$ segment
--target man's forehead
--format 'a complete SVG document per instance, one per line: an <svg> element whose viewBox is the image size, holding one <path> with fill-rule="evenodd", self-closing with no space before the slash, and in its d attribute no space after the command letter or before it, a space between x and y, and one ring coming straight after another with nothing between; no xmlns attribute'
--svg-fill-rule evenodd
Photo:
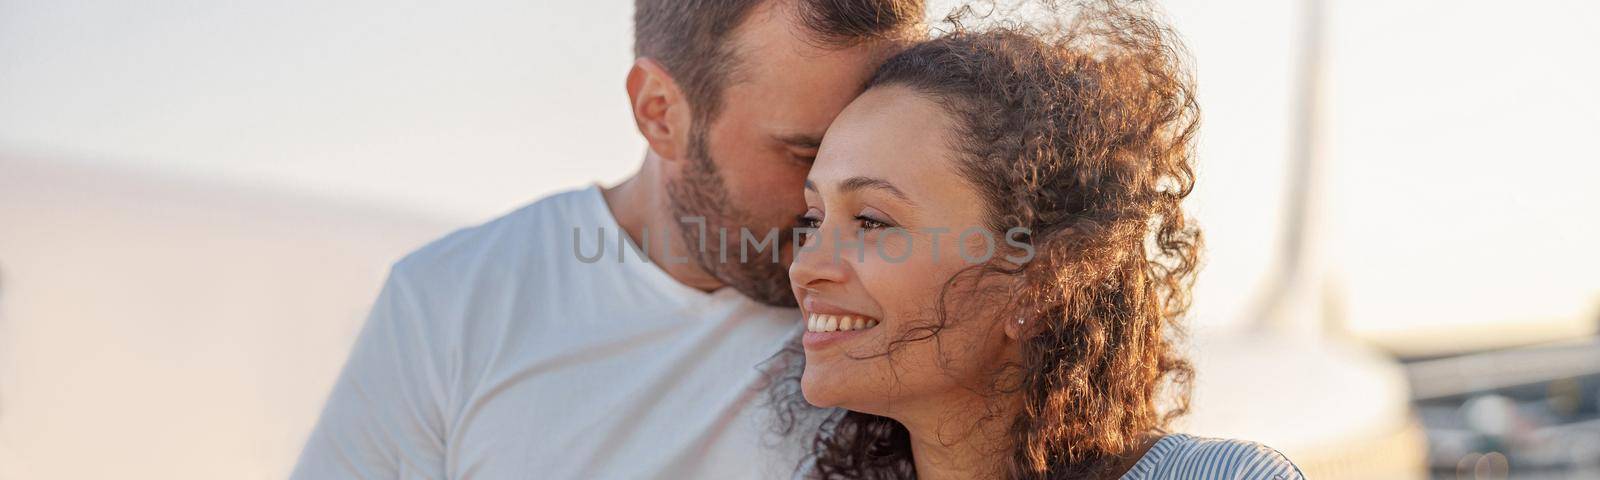
<svg viewBox="0 0 1600 480"><path fill-rule="evenodd" d="M761 127L788 143L800 145L817 143L836 114L862 91L871 72L899 46L886 41L873 41L847 47L827 47L806 37L794 16L783 12L782 2L770 2L751 14L734 39L738 66L724 90L724 112L762 123Z"/></svg>

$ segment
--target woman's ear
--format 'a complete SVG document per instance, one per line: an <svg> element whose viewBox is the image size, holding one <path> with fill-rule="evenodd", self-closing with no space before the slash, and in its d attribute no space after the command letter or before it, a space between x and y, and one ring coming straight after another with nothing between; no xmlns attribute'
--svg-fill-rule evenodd
<svg viewBox="0 0 1600 480"><path fill-rule="evenodd" d="M1026 316L1018 316L1007 320L1004 326L1004 331L1006 335L1010 340L1017 341L1021 341L1029 330L1029 324L1032 319Z"/></svg>
<svg viewBox="0 0 1600 480"><path fill-rule="evenodd" d="M1026 306L1034 304L1016 296L1006 299L1005 304L1011 307L1003 309L1009 316L1002 320L1004 333L1011 341L1020 341L1032 336L1038 329L1036 324L1040 321L1039 311L1034 307ZM1020 292L1024 290L1025 282L1024 278L1008 276L1003 278L1001 286L1010 292Z"/></svg>
<svg viewBox="0 0 1600 480"><path fill-rule="evenodd" d="M669 161L676 161L685 152L691 120L690 107L676 82L664 68L653 59L642 57L636 59L627 77L626 86L637 128L655 155Z"/></svg>

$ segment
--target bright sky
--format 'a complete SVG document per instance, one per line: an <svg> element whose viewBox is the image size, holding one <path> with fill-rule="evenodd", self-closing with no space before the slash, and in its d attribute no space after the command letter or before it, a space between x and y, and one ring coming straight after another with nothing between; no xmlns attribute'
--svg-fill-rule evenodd
<svg viewBox="0 0 1600 480"><path fill-rule="evenodd" d="M643 147L628 116L622 82L630 60L630 2L396 2L379 0L248 2L62 0L47 2L0 0L0 154L121 165L214 182L264 185L312 196L378 204L466 222L483 220L556 190L623 178L637 166ZM1369 331L1561 319L1591 321L1600 309L1600 223L1593 220L1600 205L1600 160L1590 145L1600 127L1600 63L1592 60L1600 39L1600 3L1542 0L1517 3L1331 1L1328 61L1329 246L1352 328ZM1165 3L1196 57L1205 119L1194 211L1208 231L1210 262L1200 282L1196 312L1201 323L1226 324L1240 319L1260 287L1277 244L1299 16L1293 1L1253 1Z"/></svg>

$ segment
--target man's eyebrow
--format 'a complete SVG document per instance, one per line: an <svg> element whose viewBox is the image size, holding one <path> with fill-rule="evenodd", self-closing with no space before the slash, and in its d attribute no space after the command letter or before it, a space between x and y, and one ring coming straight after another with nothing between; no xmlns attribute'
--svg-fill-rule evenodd
<svg viewBox="0 0 1600 480"><path fill-rule="evenodd" d="M785 134L776 136L777 140L787 145L797 147L809 149L817 149L820 145L821 137L817 135L799 133L797 134Z"/></svg>
<svg viewBox="0 0 1600 480"><path fill-rule="evenodd" d="M914 205L917 204L908 197L905 193L896 187L890 182L881 178L861 176L855 176L847 179L840 183L840 192L847 192L870 189L883 191L892 195L907 203Z"/></svg>

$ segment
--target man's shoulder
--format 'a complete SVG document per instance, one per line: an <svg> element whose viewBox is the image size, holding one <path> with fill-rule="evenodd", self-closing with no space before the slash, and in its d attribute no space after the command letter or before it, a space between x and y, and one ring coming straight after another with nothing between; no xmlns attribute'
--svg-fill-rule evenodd
<svg viewBox="0 0 1600 480"><path fill-rule="evenodd" d="M477 276L510 273L520 268L541 263L537 257L554 252L563 232L601 221L593 215L599 195L596 187L590 187L565 191L546 196L486 222L454 231L406 255L391 267L391 276L412 283L455 284Z"/></svg>

